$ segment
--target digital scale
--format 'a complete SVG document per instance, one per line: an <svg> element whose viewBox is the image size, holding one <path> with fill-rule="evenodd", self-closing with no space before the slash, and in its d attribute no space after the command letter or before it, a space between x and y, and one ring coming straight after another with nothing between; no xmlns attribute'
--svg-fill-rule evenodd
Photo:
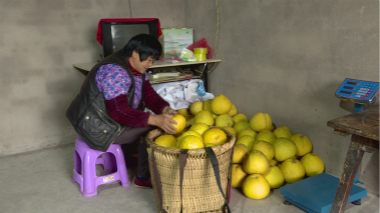
<svg viewBox="0 0 380 213"><path fill-rule="evenodd" d="M321 174L310 177L291 184L288 184L280 188L280 192L285 198L284 204L288 205L292 204L309 213L325 213L330 211L334 200L337 188L339 183L339 179L326 173L321 173ZM337 97L344 101L350 101L354 103L354 114L365 109L365 105L371 105L375 102L379 92L379 82L375 82L346 78L335 93ZM358 186L353 183L347 203L352 203L358 205L362 204L360 199L367 196L367 190ZM357 172L354 183L361 183L358 179L358 174Z"/></svg>
<svg viewBox="0 0 380 213"><path fill-rule="evenodd" d="M379 82L364 81L353 79L346 78L342 84L338 89L335 94L336 96L344 101L350 101L355 103L355 108L354 113L364 110L365 105L372 105L375 101L379 93Z"/></svg>

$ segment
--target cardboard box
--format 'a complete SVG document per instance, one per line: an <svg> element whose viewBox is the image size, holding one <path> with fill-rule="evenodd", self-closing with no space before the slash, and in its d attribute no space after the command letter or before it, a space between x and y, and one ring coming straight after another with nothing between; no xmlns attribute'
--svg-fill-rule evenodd
<svg viewBox="0 0 380 213"><path fill-rule="evenodd" d="M163 56L166 57L179 57L183 48L187 48L189 45L193 44L193 28L172 28L168 29L162 29L162 35L159 39L162 45L163 49Z"/></svg>

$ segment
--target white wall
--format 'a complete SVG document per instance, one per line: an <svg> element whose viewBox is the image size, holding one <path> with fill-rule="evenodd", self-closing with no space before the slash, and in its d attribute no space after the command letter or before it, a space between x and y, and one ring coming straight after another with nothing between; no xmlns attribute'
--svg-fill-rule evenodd
<svg viewBox="0 0 380 213"><path fill-rule="evenodd" d="M2 100L0 105L1 117L0 127L3 131L0 137L0 155L8 155L66 143L73 143L76 135L65 116L65 110L79 91L84 76L74 68L71 64L98 61L102 52L101 46L96 40L96 33L99 20L103 18L128 18L151 17L159 18L163 27L182 27L184 23L184 2L168 0L163 1L143 0L126 1L116 0L105 1L89 0L74 1L68 0L15 0L9 1L0 1L0 62L1 68L0 89Z"/></svg>
<svg viewBox="0 0 380 213"><path fill-rule="evenodd" d="M319 155L325 161L327 173L340 177L351 137L344 137L334 134L334 130L326 125L328 121L350 113L340 107L340 100L333 95L345 78L379 81L379 2L367 0L334 1L328 0L313 1L297 0L270 0L262 1L258 0L214 1L186 0L186 24L195 28L196 40L205 37L214 49L217 36L217 7L219 6L220 23L219 27L218 56L222 61L214 71L210 73L210 91L215 94L223 94L230 98L239 111L250 117L258 112L267 112L277 126L287 125L294 133L300 133L308 136L314 144L313 152ZM360 176L366 188L378 194L379 184L379 152L372 154L365 154L360 172Z"/></svg>

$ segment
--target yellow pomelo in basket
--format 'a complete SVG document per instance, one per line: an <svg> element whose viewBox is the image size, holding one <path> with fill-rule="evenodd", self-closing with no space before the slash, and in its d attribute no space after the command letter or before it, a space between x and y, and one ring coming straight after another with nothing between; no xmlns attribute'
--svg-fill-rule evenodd
<svg viewBox="0 0 380 213"><path fill-rule="evenodd" d="M164 147L168 147L175 148L176 146L176 142L177 142L176 138L172 135L164 134L166 135L162 135L158 137L154 140L156 144Z"/></svg>
<svg viewBox="0 0 380 213"><path fill-rule="evenodd" d="M202 134L209 129L209 126L207 124L203 123L196 123L192 125L191 125L189 129L190 130L198 132L200 135L204 135Z"/></svg>
<svg viewBox="0 0 380 213"><path fill-rule="evenodd" d="M196 136L192 135L187 135L180 140L179 144L179 148L182 149L199 149L204 147L204 145L203 141Z"/></svg>
<svg viewBox="0 0 380 213"><path fill-rule="evenodd" d="M237 114L237 109L235 105L233 103L231 109L227 114L231 116L231 117Z"/></svg>
<svg viewBox="0 0 380 213"><path fill-rule="evenodd" d="M212 112L217 115L225 114L229 112L231 110L232 104L230 100L225 96L221 94L215 96L211 104Z"/></svg>
<svg viewBox="0 0 380 213"><path fill-rule="evenodd" d="M258 140L253 143L252 150L258 150L260 151L267 157L268 161L272 160L274 158L275 152L273 145L271 143L264 141L263 141Z"/></svg>
<svg viewBox="0 0 380 213"><path fill-rule="evenodd" d="M277 138L273 144L275 151L275 160L280 161L280 162L285 160L289 158L291 158L295 156L297 152L297 148L293 141L289 139L285 138Z"/></svg>
<svg viewBox="0 0 380 213"><path fill-rule="evenodd" d="M251 174L262 174L266 172L269 168L269 162L265 155L260 151L256 150L252 150L244 159L243 164L243 168L246 173Z"/></svg>
<svg viewBox="0 0 380 213"><path fill-rule="evenodd" d="M210 147L214 146L221 145L227 142L227 137L226 133L222 130L217 128L210 128L212 129L208 129L203 135L203 140L206 147Z"/></svg>
<svg viewBox="0 0 380 213"><path fill-rule="evenodd" d="M305 135L299 134L295 134L289 138L294 142L297 147L297 151L296 155L298 156L302 156L306 154L311 152L312 148L312 143L309 138Z"/></svg>
<svg viewBox="0 0 380 213"><path fill-rule="evenodd" d="M283 174L281 170L276 166L272 166L274 167L270 167L268 171L264 174L263 175L268 182L271 188L271 189L275 189L281 187L284 183L285 179Z"/></svg>
<svg viewBox="0 0 380 213"><path fill-rule="evenodd" d="M186 108L182 109L177 110L177 113L184 116L187 120L191 114L190 113L188 109Z"/></svg>
<svg viewBox="0 0 380 213"><path fill-rule="evenodd" d="M293 183L303 179L305 175L305 169L301 162L295 159L287 159L282 163L280 168L283 174L284 174L285 180L288 183Z"/></svg>
<svg viewBox="0 0 380 213"><path fill-rule="evenodd" d="M323 160L316 154L312 153L308 153L302 157L300 161L305 168L307 176L311 177L312 176L319 174L323 172L325 167L324 164Z"/></svg>
<svg viewBox="0 0 380 213"><path fill-rule="evenodd" d="M194 118L194 123L204 123L208 125L213 125L214 123L214 119L211 114L210 112L203 110L202 110L196 114Z"/></svg>
<svg viewBox="0 0 380 213"><path fill-rule="evenodd" d="M250 128L246 128L248 129L244 129L239 132L238 137L239 138L246 135L250 136L256 139L257 133L258 132L256 132Z"/></svg>
<svg viewBox="0 0 380 213"><path fill-rule="evenodd" d="M248 120L247 116L241 113L239 113L237 114L233 116L232 116L234 123L236 123L242 121L248 122Z"/></svg>
<svg viewBox="0 0 380 213"><path fill-rule="evenodd" d="M234 144L233 159L233 163L237 163L238 164L242 163L245 157L250 151L246 145L242 144L236 144L235 146Z"/></svg>
<svg viewBox="0 0 380 213"><path fill-rule="evenodd" d="M250 129L250 125L249 123L244 121L242 121L235 123L233 126L233 127L237 132L239 135L240 131L242 131L244 129Z"/></svg>
<svg viewBox="0 0 380 213"><path fill-rule="evenodd" d="M196 114L202 110L203 110L203 102L201 101L197 101L195 102L194 102L191 104L189 109L191 114L195 116Z"/></svg>
<svg viewBox="0 0 380 213"><path fill-rule="evenodd" d="M263 175L259 174L252 174L248 176L247 176L244 181L242 187L243 194L247 197L252 199L259 200L264 198L268 196L270 192L270 186L268 182L264 177Z"/></svg>
<svg viewBox="0 0 380 213"><path fill-rule="evenodd" d="M230 127L234 125L234 123L232 117L227 114L221 114L223 115L219 115L215 120L215 126L220 127L225 127L230 126Z"/></svg>
<svg viewBox="0 0 380 213"><path fill-rule="evenodd" d="M274 130L273 131L274 135L278 138L284 137L285 138L290 138L293 134L290 129L286 126L283 126L279 127Z"/></svg>
<svg viewBox="0 0 380 213"><path fill-rule="evenodd" d="M272 131L274 129L271 117L266 113L260 112L252 116L250 123L251 128L255 131L258 132L265 129L268 130Z"/></svg>
<svg viewBox="0 0 380 213"><path fill-rule="evenodd" d="M270 167L275 166L279 163L274 159L270 159L272 160L269 160Z"/></svg>
<svg viewBox="0 0 380 213"><path fill-rule="evenodd" d="M215 120L218 116L218 115L211 113L212 116Z"/></svg>
<svg viewBox="0 0 380 213"><path fill-rule="evenodd" d="M179 137L185 132L183 131L180 132L172 135L174 136L174 137L178 139L178 137ZM169 133L164 133L167 134Z"/></svg>
<svg viewBox="0 0 380 213"><path fill-rule="evenodd" d="M223 127L223 129L224 129L231 133L236 137L237 137L237 133L235 129L233 127L227 126L228 127Z"/></svg>
<svg viewBox="0 0 380 213"><path fill-rule="evenodd" d="M186 125L186 118L182 115L179 114L175 115L172 119L178 123L176 124L171 124L177 129L176 132L172 133L173 134L177 134L183 131Z"/></svg>
<svg viewBox="0 0 380 213"><path fill-rule="evenodd" d="M197 132L192 130L189 130L185 132L184 133L176 139L179 141L182 140L185 136L192 135L197 137L203 141L202 135Z"/></svg>
<svg viewBox="0 0 380 213"><path fill-rule="evenodd" d="M203 103L203 110L208 111L211 113L214 113L212 111L211 104L213 100L214 99L210 99L206 101Z"/></svg>
<svg viewBox="0 0 380 213"><path fill-rule="evenodd" d="M231 185L236 188L241 187L245 179L248 174L244 172L241 165L239 164L233 164L232 168L232 172Z"/></svg>
<svg viewBox="0 0 380 213"><path fill-rule="evenodd" d="M274 133L270 131L265 129L266 130L262 130L259 132L258 133L256 137L256 140L261 140L266 141L272 144L273 144L276 139L276 137Z"/></svg>
<svg viewBox="0 0 380 213"><path fill-rule="evenodd" d="M253 137L247 135L245 136L244 136L238 139L237 140L235 144L235 145L239 144L243 144L243 145L247 146L250 151L252 150L253 142L254 144L255 140Z"/></svg>
<svg viewBox="0 0 380 213"><path fill-rule="evenodd" d="M193 115L189 115L186 119L186 124L190 125L194 123L194 116Z"/></svg>

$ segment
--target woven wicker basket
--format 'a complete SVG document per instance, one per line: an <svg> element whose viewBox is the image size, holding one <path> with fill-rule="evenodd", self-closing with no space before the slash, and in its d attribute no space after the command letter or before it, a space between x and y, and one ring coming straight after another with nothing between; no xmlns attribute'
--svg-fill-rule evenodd
<svg viewBox="0 0 380 213"><path fill-rule="evenodd" d="M198 149L188 150L187 162L184 168L184 173L182 187L182 203L180 197L180 173L179 158L181 149L169 148L159 146L153 142L159 136L165 133L161 130L157 129L150 132L147 136L150 172L152 177L152 182L157 205L159 212L163 212L174 213L181 212L181 204L183 213L204 212L222 212L225 200L218 187L216 179L210 159L208 155L204 149ZM220 179L222 188L226 196L227 191L232 158L233 146L236 140L233 134L222 129L227 134L228 142L222 145L212 147L219 163ZM153 149L158 173L161 183L160 187L155 187L154 174L154 170L152 158ZM157 191L161 188L161 192ZM209 127L212 128L219 128L217 127ZM162 208L161 201L162 196Z"/></svg>

